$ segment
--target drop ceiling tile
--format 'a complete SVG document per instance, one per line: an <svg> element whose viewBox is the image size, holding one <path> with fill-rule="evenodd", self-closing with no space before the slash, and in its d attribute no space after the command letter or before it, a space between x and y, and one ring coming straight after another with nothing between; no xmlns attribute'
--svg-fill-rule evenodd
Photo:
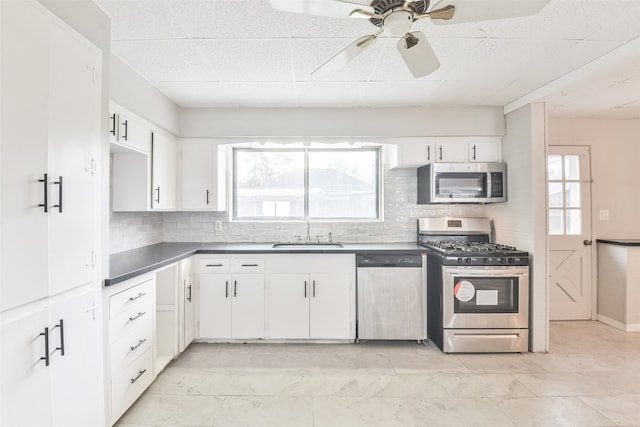
<svg viewBox="0 0 640 427"><path fill-rule="evenodd" d="M219 77L193 41L189 40L166 40L158 41L112 42L112 52L137 71L146 79L150 81L217 81Z"/></svg>
<svg viewBox="0 0 640 427"><path fill-rule="evenodd" d="M333 107L352 107L362 105L361 97L363 92L367 86L367 82L325 82L318 81L314 82L300 82L296 83L298 96L297 105L301 107L316 107L320 106Z"/></svg>
<svg viewBox="0 0 640 427"><path fill-rule="evenodd" d="M197 44L208 61L219 71L221 80L231 82L235 81L258 82L293 81L293 75L289 39L245 39L239 40L229 39L227 40L196 40Z"/></svg>
<svg viewBox="0 0 640 427"><path fill-rule="evenodd" d="M211 107L235 105L235 100L229 93L222 83L216 82L155 82L154 85L161 91L176 103L182 107Z"/></svg>
<svg viewBox="0 0 640 427"><path fill-rule="evenodd" d="M273 107L289 105L295 105L297 99L295 83L291 82L225 82L224 86L235 104L242 107Z"/></svg>
<svg viewBox="0 0 640 427"><path fill-rule="evenodd" d="M325 17L288 13L290 32L291 37L308 38L306 37L329 38L346 38L353 37L354 39L368 34L372 34L377 32L379 28L366 19L348 18L339 18Z"/></svg>
<svg viewBox="0 0 640 427"><path fill-rule="evenodd" d="M287 37L289 34L288 15L274 10L266 0L205 1L201 0L171 0L170 5L175 15L182 23L184 27L192 38L219 38L224 39L237 38L241 39L266 37L267 38Z"/></svg>
<svg viewBox="0 0 640 427"><path fill-rule="evenodd" d="M587 39L594 40L611 40L622 41L631 40L640 36L640 1L634 0L625 0L614 3L610 1L603 1L606 6L605 18L601 20L600 25L594 27L595 31Z"/></svg>
<svg viewBox="0 0 640 427"><path fill-rule="evenodd" d="M97 0L98 4L111 16L111 35L113 41L124 40L184 39L189 37L179 21L174 15L166 0L128 0L124 1L118 0Z"/></svg>

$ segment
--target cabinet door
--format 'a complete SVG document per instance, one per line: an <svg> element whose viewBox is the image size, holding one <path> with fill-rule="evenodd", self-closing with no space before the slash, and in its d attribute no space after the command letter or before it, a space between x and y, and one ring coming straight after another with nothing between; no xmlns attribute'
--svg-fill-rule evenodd
<svg viewBox="0 0 640 427"><path fill-rule="evenodd" d="M45 337L40 335L48 324L47 310L41 310L0 327L0 334L2 345L0 345L0 415L0 425L5 426L17 427L50 426L52 422L51 407L51 380L50 373L52 366L45 366L45 361L40 359L46 354L45 347Z"/></svg>
<svg viewBox="0 0 640 427"><path fill-rule="evenodd" d="M398 144L398 163L403 166L410 167L417 167L425 165L432 162L434 154L434 145L425 143L410 143L406 144Z"/></svg>
<svg viewBox="0 0 640 427"><path fill-rule="evenodd" d="M469 160L472 162L498 162L500 157L499 143L487 142L489 143L473 143L469 144Z"/></svg>
<svg viewBox="0 0 640 427"><path fill-rule="evenodd" d="M150 128L125 113L122 113L117 116L119 125L118 134L118 142L127 145L136 150L146 153L150 153L151 149L152 133Z"/></svg>
<svg viewBox="0 0 640 427"><path fill-rule="evenodd" d="M216 165L214 162L214 144L185 142L181 144L181 208L187 210L212 210L216 200L216 186L214 180Z"/></svg>
<svg viewBox="0 0 640 427"><path fill-rule="evenodd" d="M2 176L0 183L0 253L0 311L45 297L48 292L47 275L48 219L43 207L45 190L50 188L42 180L47 172L48 96L48 69L49 23L45 16L29 3L0 1L0 66L0 92L0 169Z"/></svg>
<svg viewBox="0 0 640 427"><path fill-rule="evenodd" d="M152 156L152 208L160 210L170 210L176 208L176 169L177 145L175 140L159 133L153 133Z"/></svg>
<svg viewBox="0 0 640 427"><path fill-rule="evenodd" d="M233 291L232 318L231 322L232 326L231 338L264 338L265 334L264 325L265 321L264 312L265 297L264 292L264 274L234 274L232 278L233 282Z"/></svg>
<svg viewBox="0 0 640 427"><path fill-rule="evenodd" d="M180 351L182 351L193 341L195 333L195 306L196 302L195 291L192 279L192 275L188 274L182 281L183 291L183 330L182 328L183 333Z"/></svg>
<svg viewBox="0 0 640 427"><path fill-rule="evenodd" d="M352 303L350 274L311 274L311 287L309 332L310 338L323 339L346 339L355 337L350 337L351 321L354 314L351 309Z"/></svg>
<svg viewBox="0 0 640 427"><path fill-rule="evenodd" d="M97 217L99 186L96 153L100 140L101 76L101 52L85 40L56 25L52 25L50 36L50 76L52 83L49 92L49 169L52 184L49 189L52 206L49 210L49 287L51 295L91 282L95 275L95 245L98 226Z"/></svg>
<svg viewBox="0 0 640 427"><path fill-rule="evenodd" d="M309 304L310 292L309 274L271 274L269 280L269 338L276 338L293 339L298 338L309 338Z"/></svg>
<svg viewBox="0 0 640 427"><path fill-rule="evenodd" d="M96 302L94 289L51 306L49 311L51 366L53 425L63 427L102 426L104 413L100 375L102 369L101 356L98 352L101 344L95 310ZM61 352L64 347L64 356Z"/></svg>
<svg viewBox="0 0 640 427"><path fill-rule="evenodd" d="M222 274L201 274L199 280L199 334L200 338L227 338L231 337L232 284L230 275Z"/></svg>
<svg viewBox="0 0 640 427"><path fill-rule="evenodd" d="M467 145L464 143L451 142L449 143L442 143L436 144L436 157L435 161L440 162L467 162Z"/></svg>

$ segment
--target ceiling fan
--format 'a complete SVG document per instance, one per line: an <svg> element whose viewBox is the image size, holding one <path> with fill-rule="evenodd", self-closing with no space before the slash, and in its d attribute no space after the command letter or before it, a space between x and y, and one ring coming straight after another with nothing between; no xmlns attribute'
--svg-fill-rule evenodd
<svg viewBox="0 0 640 427"><path fill-rule="evenodd" d="M430 0L373 0L369 5L343 0L269 0L272 7L278 10L305 14L343 18L360 18L369 19L371 23L379 28L375 33L364 36L356 40L312 72L313 75L321 76L333 74L359 55L376 42L379 36L385 34L391 37L399 37L397 49L415 78L426 76L441 66L437 57L424 33L420 31L411 31L412 23L420 19L429 18L436 24L453 24L534 15L544 8L551 0L442 0L429 9Z"/></svg>

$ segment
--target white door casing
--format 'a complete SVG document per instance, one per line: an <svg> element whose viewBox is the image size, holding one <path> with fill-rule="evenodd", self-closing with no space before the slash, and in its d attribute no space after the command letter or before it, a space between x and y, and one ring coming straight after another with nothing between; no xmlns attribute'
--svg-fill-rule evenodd
<svg viewBox="0 0 640 427"><path fill-rule="evenodd" d="M548 153L548 186L549 288L550 320L575 320L592 318L592 266L591 223L591 193L590 156L589 146L550 146Z"/></svg>

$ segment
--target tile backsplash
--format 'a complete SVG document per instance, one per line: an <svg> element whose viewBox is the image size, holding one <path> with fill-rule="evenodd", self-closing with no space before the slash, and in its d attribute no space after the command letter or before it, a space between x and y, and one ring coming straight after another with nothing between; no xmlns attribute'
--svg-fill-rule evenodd
<svg viewBox="0 0 640 427"><path fill-rule="evenodd" d="M288 242L296 241L298 236L305 240L307 232L307 222L230 222L228 212L147 212L145 213L113 213L110 222L110 252L114 253L163 241L172 242ZM430 216L485 216L485 209L483 205L416 205L416 169L396 169L384 171L384 222L310 222L310 234L312 240L317 238L326 242L330 231L334 242L365 243L416 242L416 218ZM219 220L222 224L221 230L216 231L215 222Z"/></svg>

